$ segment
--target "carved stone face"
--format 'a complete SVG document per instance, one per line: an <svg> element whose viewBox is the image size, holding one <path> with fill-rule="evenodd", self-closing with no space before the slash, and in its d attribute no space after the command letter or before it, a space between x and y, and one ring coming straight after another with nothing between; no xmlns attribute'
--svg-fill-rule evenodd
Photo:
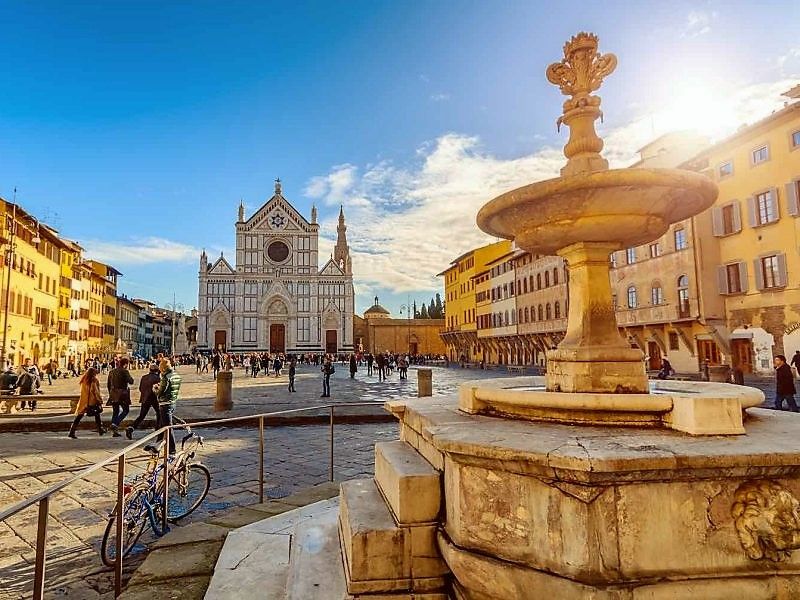
<svg viewBox="0 0 800 600"><path fill-rule="evenodd" d="M792 493L777 482L765 480L744 483L735 493L735 501L732 507L732 513L742 546L749 558L757 560L766 558L775 562L782 561L790 555L791 551L800 548L800 502Z"/></svg>

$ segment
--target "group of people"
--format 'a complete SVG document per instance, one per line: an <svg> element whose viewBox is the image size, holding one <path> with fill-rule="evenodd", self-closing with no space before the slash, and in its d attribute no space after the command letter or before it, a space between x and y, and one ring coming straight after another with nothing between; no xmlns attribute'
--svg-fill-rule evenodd
<svg viewBox="0 0 800 600"><path fill-rule="evenodd" d="M34 412L37 407L36 395L42 393L41 386L43 371L33 364L30 359L26 359L23 365L17 367L9 366L0 376L0 402L6 403L4 408L8 413L17 403L20 410L27 408ZM50 377L49 369L44 376Z"/></svg>
<svg viewBox="0 0 800 600"><path fill-rule="evenodd" d="M140 427L151 409L156 413L155 428L171 425L181 386L181 378L169 358L160 357L149 365L148 372L141 377L138 387L140 406L140 413L133 422L125 428L126 438L132 439L134 431ZM108 398L105 404L112 407L112 416L109 424L113 437L121 437L120 431L131 407L131 386L135 383L129 369L130 361L126 356L118 359L108 373L106 383ZM98 370L90 366L82 375L80 381L80 397L68 437L76 439L77 428L84 416L94 417L98 435L104 435L107 431L102 422L101 415L104 406ZM172 455L175 451L174 438L170 429L169 440L169 451Z"/></svg>

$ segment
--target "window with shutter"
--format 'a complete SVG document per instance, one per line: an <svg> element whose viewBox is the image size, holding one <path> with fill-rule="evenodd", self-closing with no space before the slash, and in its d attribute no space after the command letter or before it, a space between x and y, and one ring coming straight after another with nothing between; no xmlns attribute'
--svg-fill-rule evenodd
<svg viewBox="0 0 800 600"><path fill-rule="evenodd" d="M715 236L721 236L725 234L723 219L723 207L712 207L712 231Z"/></svg>
<svg viewBox="0 0 800 600"><path fill-rule="evenodd" d="M718 266L717 270L718 288L719 293L724 295L729 293L727 274L727 267L723 265L724 266Z"/></svg>
<svg viewBox="0 0 800 600"><path fill-rule="evenodd" d="M787 285L788 278L787 277L787 272L786 255L783 253L776 255L777 263L777 268L776 287L783 287Z"/></svg>
<svg viewBox="0 0 800 600"><path fill-rule="evenodd" d="M756 281L756 290L764 290L764 279L763 270L762 259L755 259L753 262L754 269Z"/></svg>
<svg viewBox="0 0 800 600"><path fill-rule="evenodd" d="M749 288L748 281L747 266L745 262L738 262L739 274L739 279L742 292L747 292Z"/></svg>
<svg viewBox="0 0 800 600"><path fill-rule="evenodd" d="M788 214L792 216L798 216L800 213L800 206L799 202L800 196L800 179L797 179L786 184L787 210Z"/></svg>
<svg viewBox="0 0 800 600"><path fill-rule="evenodd" d="M750 227L757 227L758 223L756 215L756 206L754 197L748 197L746 201L747 206L748 218L748 223Z"/></svg>

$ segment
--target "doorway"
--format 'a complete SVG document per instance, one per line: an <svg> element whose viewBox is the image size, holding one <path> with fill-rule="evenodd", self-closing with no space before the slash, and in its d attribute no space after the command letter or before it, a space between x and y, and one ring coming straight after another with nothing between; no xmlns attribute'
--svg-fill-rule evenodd
<svg viewBox="0 0 800 600"><path fill-rule="evenodd" d="M227 347L227 331L223 330L216 330L214 334L214 348L221 351L225 352Z"/></svg>
<svg viewBox="0 0 800 600"><path fill-rule="evenodd" d="M285 353L285 325L281 324L270 324L270 353Z"/></svg>
<svg viewBox="0 0 800 600"><path fill-rule="evenodd" d="M336 354L338 349L338 345L337 330L326 330L326 353L331 354Z"/></svg>
<svg viewBox="0 0 800 600"><path fill-rule="evenodd" d="M720 365L721 359L719 349L716 343L711 340L698 340L698 356L701 367L705 362L707 360L710 365Z"/></svg>
<svg viewBox="0 0 800 600"><path fill-rule="evenodd" d="M751 374L753 371L754 358L752 344L750 339L733 339L731 342L732 360L734 369L739 369L746 374Z"/></svg>
<svg viewBox="0 0 800 600"><path fill-rule="evenodd" d="M648 365L648 370L660 370L662 365L661 353L660 348L657 343L652 341L647 341Z"/></svg>

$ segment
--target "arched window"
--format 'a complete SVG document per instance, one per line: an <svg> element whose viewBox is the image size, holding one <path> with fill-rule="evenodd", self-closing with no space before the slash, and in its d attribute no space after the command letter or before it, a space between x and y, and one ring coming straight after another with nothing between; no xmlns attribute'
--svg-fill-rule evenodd
<svg viewBox="0 0 800 600"><path fill-rule="evenodd" d="M528 291L528 282L527 278L526 278L522 280L523 282L523 293L527 293Z"/></svg>
<svg viewBox="0 0 800 600"><path fill-rule="evenodd" d="M546 307L546 319L549 320L552 318L551 308L551 304L547 302Z"/></svg>
<svg viewBox="0 0 800 600"><path fill-rule="evenodd" d="M652 305L660 305L664 303L663 290L660 283L656 282L652 284L651 291L651 301Z"/></svg>
<svg viewBox="0 0 800 600"><path fill-rule="evenodd" d="M558 283L558 270L557 268L553 268L553 285L557 285Z"/></svg>
<svg viewBox="0 0 800 600"><path fill-rule="evenodd" d="M529 288L531 292L534 291L534 277L535 276L531 275L529 277Z"/></svg>
<svg viewBox="0 0 800 600"><path fill-rule="evenodd" d="M636 308L638 305L637 291L635 286L629 286L627 290L627 304L628 308Z"/></svg>
<svg viewBox="0 0 800 600"><path fill-rule="evenodd" d="M524 321L526 324L529 320L529 309L530 308L526 307L524 309Z"/></svg>
<svg viewBox="0 0 800 600"><path fill-rule="evenodd" d="M504 325L506 325L506 326L510 324L509 316L509 312L507 311L505 311L504 320Z"/></svg>
<svg viewBox="0 0 800 600"><path fill-rule="evenodd" d="M554 318L558 319L561 318L560 304L557 300L554 304Z"/></svg>
<svg viewBox="0 0 800 600"><path fill-rule="evenodd" d="M679 314L682 316L688 316L690 311L689 300L689 281L687 275L682 275L677 279L678 295L678 304Z"/></svg>
<svg viewBox="0 0 800 600"><path fill-rule="evenodd" d="M537 286L536 284L537 289L541 289L542 287L541 277L541 273L537 273L536 278Z"/></svg>
<svg viewBox="0 0 800 600"><path fill-rule="evenodd" d="M523 321L523 310L520 308L518 311L518 323L522 323Z"/></svg>
<svg viewBox="0 0 800 600"><path fill-rule="evenodd" d="M539 304L538 307L538 319L539 321L543 320L544 316L543 309L543 305Z"/></svg>
<svg viewBox="0 0 800 600"><path fill-rule="evenodd" d="M549 287L550 285L550 273L549 271L545 271L544 277L545 287Z"/></svg>
<svg viewBox="0 0 800 600"><path fill-rule="evenodd" d="M516 323L516 312L517 311L513 310L511 312L511 319L510 324L513 325Z"/></svg>

